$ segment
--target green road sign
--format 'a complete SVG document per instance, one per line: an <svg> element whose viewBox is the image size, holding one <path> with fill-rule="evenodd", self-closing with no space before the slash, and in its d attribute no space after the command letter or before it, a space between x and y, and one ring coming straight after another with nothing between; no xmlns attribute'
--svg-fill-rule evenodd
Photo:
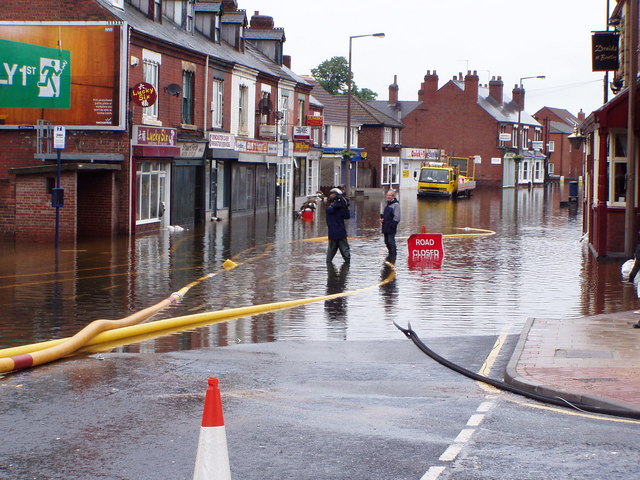
<svg viewBox="0 0 640 480"><path fill-rule="evenodd" d="M62 109L69 109L71 102L71 51L0 39L0 108L4 107Z"/></svg>

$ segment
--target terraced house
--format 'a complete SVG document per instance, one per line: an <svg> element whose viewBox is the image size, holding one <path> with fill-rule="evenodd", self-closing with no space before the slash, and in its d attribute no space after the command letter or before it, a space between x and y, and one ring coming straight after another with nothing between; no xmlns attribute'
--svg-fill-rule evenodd
<svg viewBox="0 0 640 480"><path fill-rule="evenodd" d="M256 13L249 18L234 0L215 1L165 0L8 0L4 2L0 33L2 63L12 66L0 76L0 234L8 237L47 240L53 237L56 211L60 214L60 239L70 241L79 237L154 232L171 225L187 225L207 221L210 216L221 217L274 209L278 196L283 203L308 194L313 159L307 161L308 151L293 149L293 127L302 125L308 112L310 84L290 70L290 59L283 54L284 30L274 27L273 18Z"/></svg>

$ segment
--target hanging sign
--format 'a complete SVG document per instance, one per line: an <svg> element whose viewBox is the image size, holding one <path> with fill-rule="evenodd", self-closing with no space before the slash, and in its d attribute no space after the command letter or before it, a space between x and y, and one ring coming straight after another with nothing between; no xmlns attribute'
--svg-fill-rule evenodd
<svg viewBox="0 0 640 480"><path fill-rule="evenodd" d="M157 99L157 94L156 90L154 86L148 83L144 82L140 82L132 88L132 93L131 93L133 102L139 106L145 108L154 105Z"/></svg>
<svg viewBox="0 0 640 480"><path fill-rule="evenodd" d="M606 31L602 32L593 32L592 37L592 71L614 71L619 69L619 37L618 33L611 31Z"/></svg>

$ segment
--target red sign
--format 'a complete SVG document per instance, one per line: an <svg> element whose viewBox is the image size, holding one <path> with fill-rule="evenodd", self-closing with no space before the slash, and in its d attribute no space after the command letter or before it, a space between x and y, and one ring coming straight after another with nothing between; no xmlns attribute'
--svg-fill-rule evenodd
<svg viewBox="0 0 640 480"><path fill-rule="evenodd" d="M444 257L444 251L442 239L442 234L412 234L407 241L409 254L408 256L409 266L412 268L441 268Z"/></svg>
<svg viewBox="0 0 640 480"><path fill-rule="evenodd" d="M307 120L306 125L314 127L323 126L323 116L315 115L307 115Z"/></svg>
<svg viewBox="0 0 640 480"><path fill-rule="evenodd" d="M133 87L132 92L132 99L134 103L141 107L145 108L154 105L157 99L157 94L156 90L154 86L145 82L141 82Z"/></svg>

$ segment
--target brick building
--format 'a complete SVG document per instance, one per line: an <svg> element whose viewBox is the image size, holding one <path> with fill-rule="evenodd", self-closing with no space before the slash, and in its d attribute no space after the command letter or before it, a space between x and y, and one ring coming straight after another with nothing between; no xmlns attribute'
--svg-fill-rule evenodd
<svg viewBox="0 0 640 480"><path fill-rule="evenodd" d="M464 157L475 157L475 176L479 185L502 186L513 186L517 180L518 184L533 182L539 175L544 156L532 148L533 142L542 141L542 125L525 112L525 90L518 85L514 87L510 98L503 94L504 87L501 77L494 77L487 86L480 85L477 73L469 71L465 76L459 74L440 87L437 72L428 71L418 93L419 104L401 117L404 126L402 143L413 147L442 150L449 156ZM519 162L518 152L529 153Z"/></svg>
<svg viewBox="0 0 640 480"><path fill-rule="evenodd" d="M309 108L310 85L290 70L287 57L283 55L284 31L274 27L272 18L255 13L250 22L235 0L197 1L88 0L84 2L64 0L3 1L3 20L0 26L0 50L6 63L26 65L30 98L25 97L17 82L0 83L0 235L18 239L45 240L53 238L55 210L52 206L52 190L59 180L64 192L64 206L60 208L60 239L73 242L78 236L132 234L157 231L171 224L192 224L204 221L208 215L243 214L273 208L276 200L276 171L296 192L306 192L309 167L306 153L280 147L291 139L293 126L302 125ZM57 169L57 153L52 144L52 126L66 127L66 144L61 153L60 175ZM151 90L152 100L144 96ZM286 200L289 192L281 192Z"/></svg>
<svg viewBox="0 0 640 480"><path fill-rule="evenodd" d="M568 138L585 118L584 112L580 111L577 117L564 109L549 107L543 107L532 116L544 127L544 146L547 157L549 179L563 178L569 180L576 180L583 176L583 159L582 148L573 148Z"/></svg>

